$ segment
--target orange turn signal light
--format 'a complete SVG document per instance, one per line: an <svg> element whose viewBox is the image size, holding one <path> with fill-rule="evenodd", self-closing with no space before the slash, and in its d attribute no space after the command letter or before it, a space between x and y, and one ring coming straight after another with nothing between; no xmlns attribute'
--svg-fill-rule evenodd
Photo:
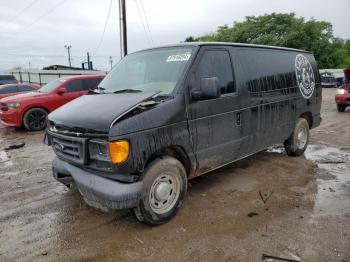
<svg viewBox="0 0 350 262"><path fill-rule="evenodd" d="M127 161L129 155L129 151L130 145L129 147L129 142L125 140L121 140L123 141L119 141L109 142L109 153L112 163L116 164L120 164L125 162L126 161Z"/></svg>

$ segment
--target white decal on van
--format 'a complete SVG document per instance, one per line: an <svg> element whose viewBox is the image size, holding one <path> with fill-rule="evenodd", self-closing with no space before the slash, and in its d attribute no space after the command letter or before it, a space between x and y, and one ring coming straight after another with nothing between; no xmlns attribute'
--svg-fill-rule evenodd
<svg viewBox="0 0 350 262"><path fill-rule="evenodd" d="M295 59L295 69L297 81L300 91L302 95L305 99L307 99L311 98L315 88L315 79L313 70L311 65L307 58L303 55L302 54L298 54Z"/></svg>
<svg viewBox="0 0 350 262"><path fill-rule="evenodd" d="M187 53L186 54L182 54L172 55L167 58L166 62L171 62L184 61L188 61L191 56L191 54Z"/></svg>

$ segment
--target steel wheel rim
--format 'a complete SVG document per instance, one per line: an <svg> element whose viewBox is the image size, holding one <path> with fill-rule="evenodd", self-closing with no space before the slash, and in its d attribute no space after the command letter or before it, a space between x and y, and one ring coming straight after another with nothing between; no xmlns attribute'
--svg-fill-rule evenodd
<svg viewBox="0 0 350 262"><path fill-rule="evenodd" d="M307 142L307 131L305 127L301 127L298 132L297 139L298 137L297 145L298 149L303 149L305 146Z"/></svg>
<svg viewBox="0 0 350 262"><path fill-rule="evenodd" d="M28 117L28 123L30 128L35 129L42 129L45 125L46 118L46 114L43 113L38 111L35 111L31 113L30 114Z"/></svg>
<svg viewBox="0 0 350 262"><path fill-rule="evenodd" d="M178 176L174 174L170 173L164 173L156 178L152 184L151 189L149 194L149 198L150 206L153 212L157 214L163 214L169 212L175 205L180 195L180 180Z"/></svg>

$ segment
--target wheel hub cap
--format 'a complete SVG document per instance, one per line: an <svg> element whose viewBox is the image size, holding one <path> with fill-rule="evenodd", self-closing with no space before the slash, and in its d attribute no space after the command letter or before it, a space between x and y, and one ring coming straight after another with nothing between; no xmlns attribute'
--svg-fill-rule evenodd
<svg viewBox="0 0 350 262"><path fill-rule="evenodd" d="M166 173L168 174L163 174L157 177L154 181L150 189L149 195L149 199L151 208L155 213L159 214L163 214L167 212L173 208L177 201L179 197L180 193L180 178L175 175L171 173Z"/></svg>
<svg viewBox="0 0 350 262"><path fill-rule="evenodd" d="M300 128L298 134L298 140L297 145L299 149L303 149L305 145L307 142L307 132L305 128Z"/></svg>
<svg viewBox="0 0 350 262"><path fill-rule="evenodd" d="M170 194L171 188L172 187L168 184L170 183L162 182L156 187L155 192L155 196L158 201L163 201L167 199Z"/></svg>

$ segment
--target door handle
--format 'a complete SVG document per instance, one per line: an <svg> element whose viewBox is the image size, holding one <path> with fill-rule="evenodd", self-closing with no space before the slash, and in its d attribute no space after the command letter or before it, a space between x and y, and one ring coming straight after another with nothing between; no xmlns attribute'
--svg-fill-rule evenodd
<svg viewBox="0 0 350 262"><path fill-rule="evenodd" d="M241 113L239 112L237 113L236 114L236 126L241 126Z"/></svg>

